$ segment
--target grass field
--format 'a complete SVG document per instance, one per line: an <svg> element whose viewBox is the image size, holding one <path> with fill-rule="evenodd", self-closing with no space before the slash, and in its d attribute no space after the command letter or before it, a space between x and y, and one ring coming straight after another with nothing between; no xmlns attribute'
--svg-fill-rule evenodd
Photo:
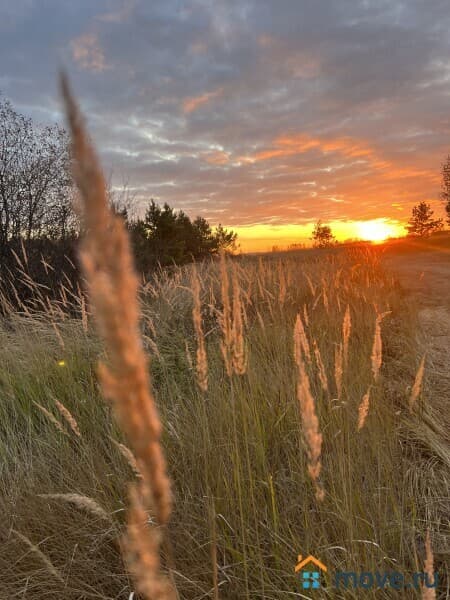
<svg viewBox="0 0 450 600"><path fill-rule="evenodd" d="M163 443L174 494L174 509L169 526L164 530L163 561L182 599L223 598L361 598L422 597L422 590L335 590L330 575L336 570L411 573L424 570L426 531L430 531L435 565L441 580L435 598L447 598L448 531L445 527L449 481L448 443L427 381L432 366L425 362L424 382L412 392L421 357L417 308L403 293L396 279L381 265L379 251L362 248L337 252L298 252L205 263L198 268L201 333L192 290L193 268L173 269L141 287L142 335L149 355L152 380L163 425ZM58 302L8 312L0 325L0 447L1 461L0 598L128 599L134 588L121 559L120 536L124 528L127 481L137 477L124 456L123 439L99 390L95 365L105 352L92 327L93 320L80 294L66 290ZM319 597L302 589L294 568L299 554L315 554L328 568ZM236 367L227 370L222 350L227 318L231 319ZM307 377L319 428L311 438L311 416L296 386ZM199 335L204 336L206 358L198 353ZM297 319L297 364L294 353L294 330ZM368 409L360 404L369 391ZM305 332L299 330L298 314Z"/></svg>

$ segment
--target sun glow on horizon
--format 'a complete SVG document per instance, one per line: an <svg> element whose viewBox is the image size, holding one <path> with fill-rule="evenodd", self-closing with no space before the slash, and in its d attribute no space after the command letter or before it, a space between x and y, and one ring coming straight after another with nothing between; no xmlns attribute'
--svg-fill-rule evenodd
<svg viewBox="0 0 450 600"><path fill-rule="evenodd" d="M377 243L383 242L390 237L399 237L401 234L401 228L396 224L389 223L384 219L374 219L376 220L363 221L358 224L358 237L366 241L371 241Z"/></svg>
<svg viewBox="0 0 450 600"><path fill-rule="evenodd" d="M238 242L243 252L267 252L277 247L284 250L295 243L307 246L312 246L311 237L315 222L299 224L255 224L247 226L228 226L238 234ZM402 237L407 232L401 222L384 218L377 218L372 220L344 221L332 221L323 223L330 226L334 235L339 242L351 240L363 240L375 243L380 243L390 237Z"/></svg>

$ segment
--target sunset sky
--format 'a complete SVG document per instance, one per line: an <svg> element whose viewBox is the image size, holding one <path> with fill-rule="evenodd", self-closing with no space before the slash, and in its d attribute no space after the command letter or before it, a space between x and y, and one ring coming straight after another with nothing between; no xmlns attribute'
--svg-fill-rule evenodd
<svg viewBox="0 0 450 600"><path fill-rule="evenodd" d="M115 186L126 184L138 208L151 198L237 230L243 249L261 249L308 241L315 219L329 223L340 239L366 236L380 228L387 233L400 233L413 205L421 200L430 201L440 217L440 165L450 150L450 6L448 0L179 0L95 0L0 0L0 90L19 110L44 123L61 119L56 77L60 65L67 69L101 155L105 170Z"/></svg>

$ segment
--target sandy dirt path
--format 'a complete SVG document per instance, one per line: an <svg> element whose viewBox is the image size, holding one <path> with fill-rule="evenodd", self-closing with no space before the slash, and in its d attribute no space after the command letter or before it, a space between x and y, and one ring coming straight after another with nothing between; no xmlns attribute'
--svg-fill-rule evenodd
<svg viewBox="0 0 450 600"><path fill-rule="evenodd" d="M445 251L436 251L401 254L388 254L384 260L385 264L398 278L402 287L406 292L419 307L419 319L421 327L419 342L426 357L428 384L436 401L435 405L446 406L444 400L450 401L450 253ZM443 417L450 430L449 410L445 410Z"/></svg>

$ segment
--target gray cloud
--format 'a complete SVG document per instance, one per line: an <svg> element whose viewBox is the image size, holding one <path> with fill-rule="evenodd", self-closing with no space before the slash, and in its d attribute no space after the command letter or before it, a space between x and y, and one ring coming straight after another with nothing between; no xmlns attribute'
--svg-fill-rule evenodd
<svg viewBox="0 0 450 600"><path fill-rule="evenodd" d="M210 219L232 225L261 222L302 223L312 219L406 218L411 204L421 199L434 200L438 195L440 162L448 152L450 83L449 40L450 10L447 0L336 1L328 0L228 0L159 1L127 0L70 3L57 1L20 0L14 3L0 1L0 89L23 111L44 122L61 118L55 75L62 64L67 68L101 153L105 168L117 184L126 179L140 204L154 197Z"/></svg>

